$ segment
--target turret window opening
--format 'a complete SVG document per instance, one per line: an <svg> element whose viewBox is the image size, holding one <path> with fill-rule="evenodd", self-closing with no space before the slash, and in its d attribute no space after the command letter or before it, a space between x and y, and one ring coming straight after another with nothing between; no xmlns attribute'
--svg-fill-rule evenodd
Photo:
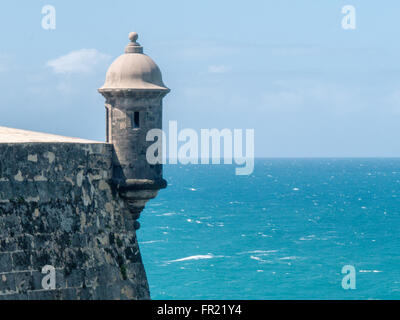
<svg viewBox="0 0 400 320"><path fill-rule="evenodd" d="M139 112L137 111L135 111L132 118L132 127L133 129L137 129L140 128L140 123Z"/></svg>

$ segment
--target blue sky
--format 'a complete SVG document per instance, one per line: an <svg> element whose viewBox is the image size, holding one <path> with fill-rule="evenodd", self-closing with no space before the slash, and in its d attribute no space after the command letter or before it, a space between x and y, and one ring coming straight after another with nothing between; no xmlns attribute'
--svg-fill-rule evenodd
<svg viewBox="0 0 400 320"><path fill-rule="evenodd" d="M162 70L164 82L173 91L164 99L164 121L177 120L180 128L255 128L255 156L272 157L329 157L400 156L400 47L398 38L400 7L399 1L322 1L318 0L232 1L47 1L6 1L0 5L1 44L0 49L0 125L104 141L105 116L104 99L96 90L103 84L106 70L110 63L123 52L130 31L137 31L145 52L154 59ZM43 5L53 5L56 10L56 30L44 30L41 25ZM343 6L349 4L356 8L356 30L344 30L341 25Z"/></svg>

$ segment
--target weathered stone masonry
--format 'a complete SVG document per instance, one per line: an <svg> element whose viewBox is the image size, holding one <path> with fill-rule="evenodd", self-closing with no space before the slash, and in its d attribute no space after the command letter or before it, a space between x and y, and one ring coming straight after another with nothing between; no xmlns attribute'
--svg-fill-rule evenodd
<svg viewBox="0 0 400 320"><path fill-rule="evenodd" d="M113 148L112 144L36 143L0 144L0 299L149 299L149 291L138 245L132 216L112 184L112 156ZM43 290L41 282L44 276L41 272L44 265L53 265L56 269L56 290Z"/></svg>

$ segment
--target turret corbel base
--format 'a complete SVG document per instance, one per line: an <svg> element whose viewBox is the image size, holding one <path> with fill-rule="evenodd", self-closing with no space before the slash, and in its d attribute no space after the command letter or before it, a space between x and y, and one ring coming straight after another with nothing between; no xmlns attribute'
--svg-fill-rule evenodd
<svg viewBox="0 0 400 320"><path fill-rule="evenodd" d="M167 184L166 180L162 179L162 180L135 179L129 179L117 185L117 189L120 195L125 201L130 212L133 216L134 222L134 227L136 231L140 228L140 224L137 220L139 219L140 215L144 208L146 203L157 196L159 190L166 188Z"/></svg>

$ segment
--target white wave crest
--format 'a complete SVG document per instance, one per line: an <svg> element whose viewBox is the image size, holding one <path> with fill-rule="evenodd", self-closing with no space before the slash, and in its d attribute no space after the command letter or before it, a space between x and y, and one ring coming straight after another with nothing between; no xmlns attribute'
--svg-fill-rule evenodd
<svg viewBox="0 0 400 320"><path fill-rule="evenodd" d="M174 260L168 261L169 263L176 262L188 261L193 260L210 259L215 257L215 256L211 254L206 254L208 255L196 255L187 257Z"/></svg>
<svg viewBox="0 0 400 320"><path fill-rule="evenodd" d="M152 240L148 241L138 242L141 244L149 244L159 242L164 242L164 240Z"/></svg>

